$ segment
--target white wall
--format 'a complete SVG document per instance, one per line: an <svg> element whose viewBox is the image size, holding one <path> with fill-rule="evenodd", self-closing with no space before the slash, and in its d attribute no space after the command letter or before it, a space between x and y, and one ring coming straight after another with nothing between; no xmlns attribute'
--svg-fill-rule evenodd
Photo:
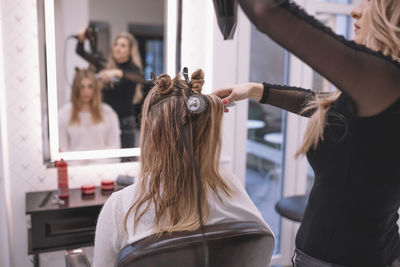
<svg viewBox="0 0 400 267"><path fill-rule="evenodd" d="M6 135L2 133L5 132L6 124L6 119L5 112L6 106L4 85L4 81L3 40L2 36L3 34L3 27L0 27L0 266L10 266L10 234L9 236L10 226L8 213L10 208L9 195L9 174L5 168L3 162L6 162L7 144ZM2 14L0 14L0 21L3 19ZM2 8L2 4L0 1L0 11Z"/></svg>
<svg viewBox="0 0 400 267"><path fill-rule="evenodd" d="M164 0L114 0L110 6L110 0L89 0L89 16L90 20L99 21L105 21L110 23L111 27L111 40L113 40L118 33L128 31L128 24L131 23L135 24L158 25L164 25Z"/></svg>

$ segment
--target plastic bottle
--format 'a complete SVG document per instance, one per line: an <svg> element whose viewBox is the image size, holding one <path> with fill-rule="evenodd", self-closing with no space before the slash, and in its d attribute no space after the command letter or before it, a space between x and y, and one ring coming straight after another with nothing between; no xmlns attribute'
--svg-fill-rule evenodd
<svg viewBox="0 0 400 267"><path fill-rule="evenodd" d="M57 166L58 184L58 194L59 198L65 199L69 197L68 177L68 166L67 162L62 159L60 161L56 161L55 164L56 168Z"/></svg>

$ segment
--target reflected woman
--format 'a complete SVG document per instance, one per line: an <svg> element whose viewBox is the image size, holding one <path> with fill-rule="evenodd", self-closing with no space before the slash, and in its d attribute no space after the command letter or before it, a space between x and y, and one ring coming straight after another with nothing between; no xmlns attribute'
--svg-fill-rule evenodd
<svg viewBox="0 0 400 267"><path fill-rule="evenodd" d="M119 136L120 132L117 114L109 105L101 102L101 95L99 83L92 71L76 69L71 92L71 102L67 104L59 110L59 147L62 152L73 151L95 150L102 149L116 149L120 148L120 140Z"/></svg>
<svg viewBox="0 0 400 267"><path fill-rule="evenodd" d="M111 106L117 112L121 129L121 140L122 148L129 148L135 146L135 137L136 119L135 104L140 104L143 98L143 85L145 81L143 74L141 58L139 53L137 41L130 33L122 32L115 39L107 62L83 50L83 42L87 37L86 29L78 34L79 41L76 52L93 65L98 72L98 78L104 83L103 97L103 101Z"/></svg>

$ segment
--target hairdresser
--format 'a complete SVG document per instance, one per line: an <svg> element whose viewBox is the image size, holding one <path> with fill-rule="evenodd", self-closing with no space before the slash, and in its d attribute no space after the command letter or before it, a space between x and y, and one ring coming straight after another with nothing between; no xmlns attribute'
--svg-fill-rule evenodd
<svg viewBox="0 0 400 267"><path fill-rule="evenodd" d="M79 41L77 45L76 52L91 64L98 73L98 77L103 84L103 101L111 106L116 112L119 118L121 134L121 144L122 148L128 148L135 147L135 137L136 119L135 104L140 104L143 99L143 85L145 82L143 75L141 60L136 39L130 33L122 32L115 37L107 62L96 54L87 53L84 49L84 41L89 38L95 33L85 29L78 34Z"/></svg>
<svg viewBox="0 0 400 267"><path fill-rule="evenodd" d="M294 267L338 267L351 266L400 267L400 240L398 224L400 201L400 17L400 0L364 0L350 13L355 21L355 41L348 41L334 33L291 1L285 0L239 0L241 7L258 29L308 64L339 88L336 92L323 94L300 88L263 83L249 83L224 87L215 92L225 105L241 99L251 98L310 118L302 144L295 156L306 155L315 173L315 179L301 225L297 234Z"/></svg>

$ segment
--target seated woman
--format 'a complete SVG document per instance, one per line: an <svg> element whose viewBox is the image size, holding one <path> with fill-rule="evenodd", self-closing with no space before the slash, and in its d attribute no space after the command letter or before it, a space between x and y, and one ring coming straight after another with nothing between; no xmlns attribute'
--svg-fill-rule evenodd
<svg viewBox="0 0 400 267"><path fill-rule="evenodd" d="M203 189L200 197L202 220L206 225L232 221L257 221L270 229L249 197L239 179L226 171L220 171L219 164L221 141L221 122L224 109L220 98L210 95L200 95L204 79L204 73L198 69L192 76L190 82L193 92L202 96L205 102L206 110L196 115L188 110L187 103L189 92L188 87L184 81L178 78L172 80L166 73L155 79L155 85L148 94L143 105L140 142L141 153L140 158L141 165L138 182L118 192L112 194L105 204L99 216L96 229L94 256L94 266L113 266L121 249L127 245L156 233L198 229L200 225L199 214L197 207L198 202L195 169L188 151L192 151L193 157L198 166Z"/></svg>
<svg viewBox="0 0 400 267"><path fill-rule="evenodd" d="M59 120L59 147L62 152L75 151L109 149L115 149L120 148L120 131L118 119L115 111L108 105L101 102L101 93L99 84L93 72L89 70L84 70L76 69L71 92L71 102L67 104L59 110L58 116Z"/></svg>

